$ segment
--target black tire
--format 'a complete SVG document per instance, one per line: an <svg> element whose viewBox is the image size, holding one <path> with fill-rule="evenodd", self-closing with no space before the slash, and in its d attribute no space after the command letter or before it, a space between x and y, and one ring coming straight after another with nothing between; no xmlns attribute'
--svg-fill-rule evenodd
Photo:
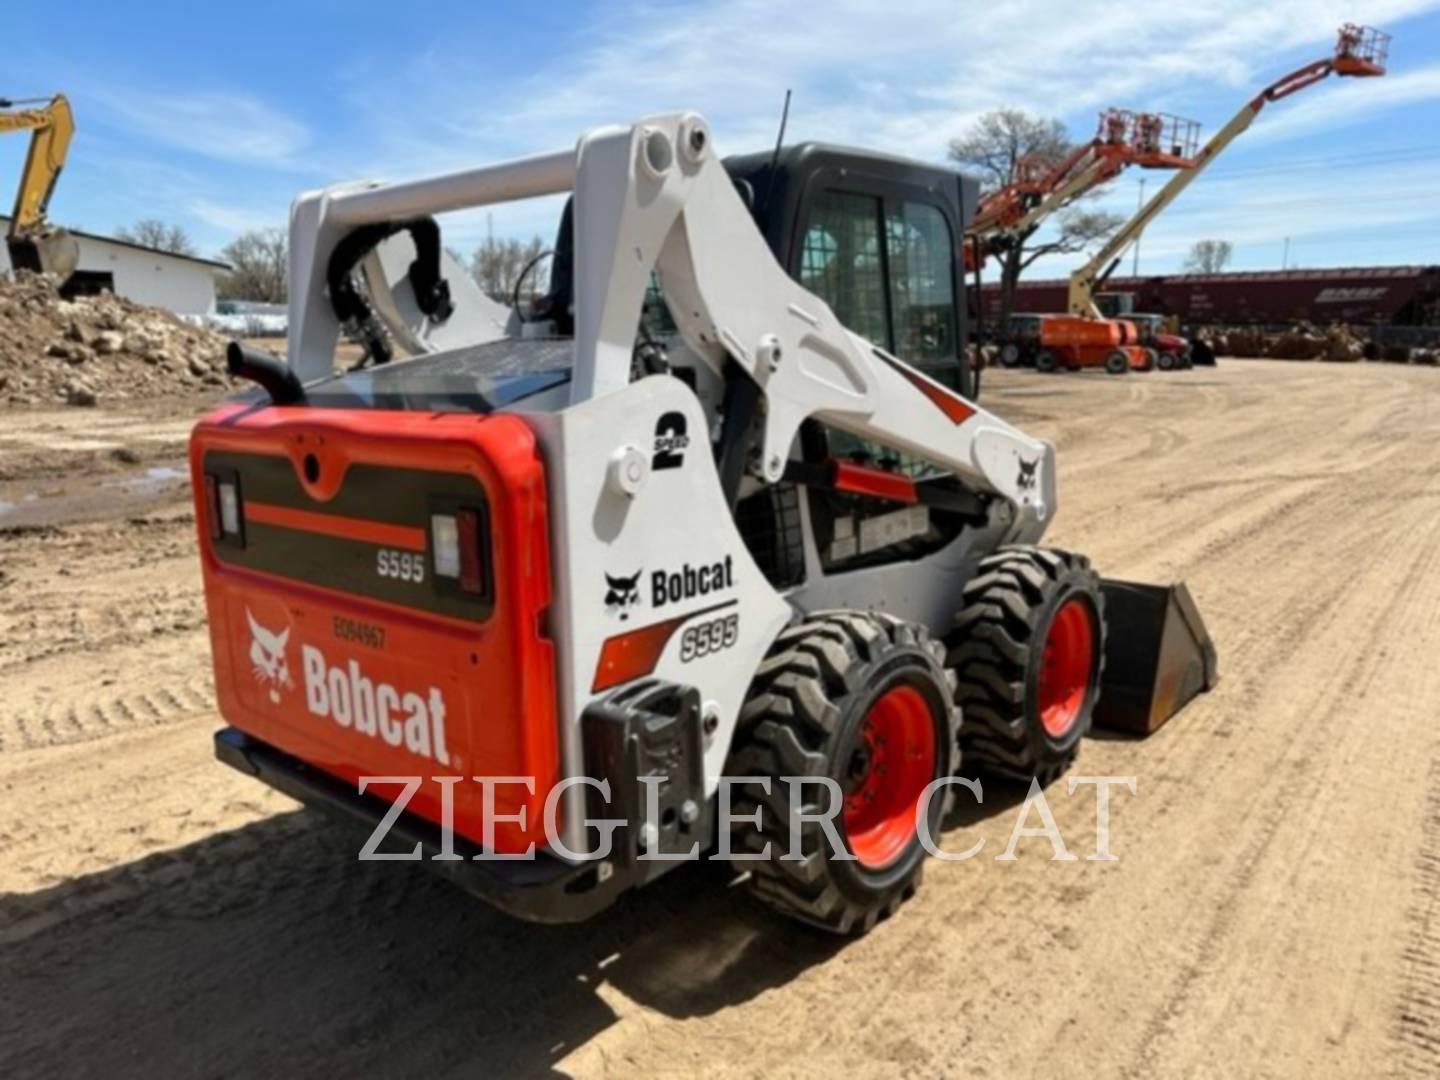
<svg viewBox="0 0 1440 1080"><path fill-rule="evenodd" d="M1035 368L1042 373L1053 373L1059 369L1059 359L1053 351L1048 349L1042 349L1037 352L1035 360Z"/></svg>
<svg viewBox="0 0 1440 1080"><path fill-rule="evenodd" d="M1084 556L1050 548L1014 546L1003 548L981 562L976 575L964 588L964 605L946 642L950 649L947 661L957 677L957 699L967 718L962 745L967 762L989 772L1023 780L1035 777L1046 785L1068 768L1090 726L1103 668L1104 644L1103 600L1098 577ZM1091 646L1083 665L1085 677L1083 692L1063 731L1048 727L1042 701L1041 670L1057 614L1066 609L1066 626L1081 618L1066 607L1074 600L1088 627Z"/></svg>
<svg viewBox="0 0 1440 1080"><path fill-rule="evenodd" d="M1158 361L1158 355L1156 350L1147 347L1144 352L1145 358L1143 366L1139 370L1143 372L1151 372L1156 368Z"/></svg>
<svg viewBox="0 0 1440 1080"><path fill-rule="evenodd" d="M780 912L839 934L864 933L897 909L918 887L926 852L915 833L881 865L834 858L821 824L807 821L800 832L800 862L780 859L789 850L792 813L788 788L780 777L829 777L839 782L849 802L859 781L853 775L858 760L868 749L862 735L872 704L891 691L918 693L933 725L933 777L955 775L959 765L959 710L954 704L954 678L945 668L943 647L918 626L888 616L855 612L817 613L782 632L757 674L744 707L727 775L772 777L769 795L759 783L737 785L733 799L731 851L759 855L769 843L770 859L735 863L750 872L749 886L756 896ZM810 815L832 809L825 786L805 783L800 811ZM948 785L932 801L927 821L938 842L939 825L954 798ZM845 808L833 808L835 828L849 851L853 850ZM742 818L762 812L760 825Z"/></svg>
<svg viewBox="0 0 1440 1080"><path fill-rule="evenodd" d="M1130 369L1130 361L1126 353L1117 349L1107 354L1105 362L1105 370L1112 375L1123 375L1128 373Z"/></svg>
<svg viewBox="0 0 1440 1080"><path fill-rule="evenodd" d="M1022 358L1019 346L1013 343L1006 343L1000 350L999 359L1002 366L1008 368L1014 368L1021 366Z"/></svg>
<svg viewBox="0 0 1440 1080"><path fill-rule="evenodd" d="M1160 353L1157 363L1158 368L1162 371L1169 371L1176 370L1180 365L1179 358L1173 353L1168 351Z"/></svg>

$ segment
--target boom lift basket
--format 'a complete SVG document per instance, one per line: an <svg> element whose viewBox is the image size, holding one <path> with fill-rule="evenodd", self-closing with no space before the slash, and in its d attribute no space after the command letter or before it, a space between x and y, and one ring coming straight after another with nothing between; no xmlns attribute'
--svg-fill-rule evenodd
<svg viewBox="0 0 1440 1080"><path fill-rule="evenodd" d="M1183 582L1165 586L1102 578L1107 635L1101 692L1094 714L1096 725L1147 735L1160 727L1198 694L1210 690L1218 681L1217 653L1191 595Z"/></svg>

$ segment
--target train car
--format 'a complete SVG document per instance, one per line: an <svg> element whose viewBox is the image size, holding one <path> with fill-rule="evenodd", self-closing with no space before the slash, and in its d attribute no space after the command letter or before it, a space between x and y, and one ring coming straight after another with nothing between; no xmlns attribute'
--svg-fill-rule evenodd
<svg viewBox="0 0 1440 1080"><path fill-rule="evenodd" d="M1396 266L1384 267L1166 275L1146 277L1112 277L1103 284L1105 293L1134 293L1133 310L1176 316L1181 324L1194 327L1209 325L1286 325L1302 321L1323 325L1335 322L1413 326L1440 326L1440 266ZM1013 306L1016 311L1064 311L1067 300L1067 281L1058 279L1020 283ZM993 325L999 309L998 283L983 286L986 319Z"/></svg>

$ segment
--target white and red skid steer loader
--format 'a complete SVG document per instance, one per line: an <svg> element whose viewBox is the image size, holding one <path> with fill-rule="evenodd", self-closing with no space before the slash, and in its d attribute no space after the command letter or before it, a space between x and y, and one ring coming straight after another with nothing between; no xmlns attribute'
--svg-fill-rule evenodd
<svg viewBox="0 0 1440 1080"><path fill-rule="evenodd" d="M230 368L259 384L198 423L189 450L218 693L227 726L215 736L219 759L309 803L380 824L439 871L508 912L544 922L584 919L698 851L740 859L756 894L781 910L838 932L864 931L912 893L951 790L935 781L975 768L1044 781L1067 768L1104 697L1117 722L1151 728L1214 680L1214 653L1184 592L1102 582L1083 556L1036 545L1056 513L1054 451L976 405L956 244L976 200L974 183L944 168L815 144L721 162L701 116L685 112L591 132L568 151L408 183L343 185L300 195L291 212L289 363L232 344ZM570 190L545 294L510 308L483 297L444 254L435 214ZM333 358L342 332L365 346L364 360L336 375Z"/></svg>

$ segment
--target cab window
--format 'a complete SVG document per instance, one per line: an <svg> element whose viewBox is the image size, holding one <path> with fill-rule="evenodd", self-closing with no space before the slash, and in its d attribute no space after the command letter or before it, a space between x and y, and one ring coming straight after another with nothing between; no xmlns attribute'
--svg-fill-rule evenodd
<svg viewBox="0 0 1440 1080"><path fill-rule="evenodd" d="M823 192L812 204L801 248L799 275L801 286L823 298L846 327L882 347L890 348L881 260L880 200L874 196L841 192Z"/></svg>
<svg viewBox="0 0 1440 1080"><path fill-rule="evenodd" d="M909 362L938 361L956 356L956 334L953 277L953 243L947 220L937 207L921 203L906 201L891 204L887 218L887 250L890 272L891 308L894 320L894 353Z"/></svg>

